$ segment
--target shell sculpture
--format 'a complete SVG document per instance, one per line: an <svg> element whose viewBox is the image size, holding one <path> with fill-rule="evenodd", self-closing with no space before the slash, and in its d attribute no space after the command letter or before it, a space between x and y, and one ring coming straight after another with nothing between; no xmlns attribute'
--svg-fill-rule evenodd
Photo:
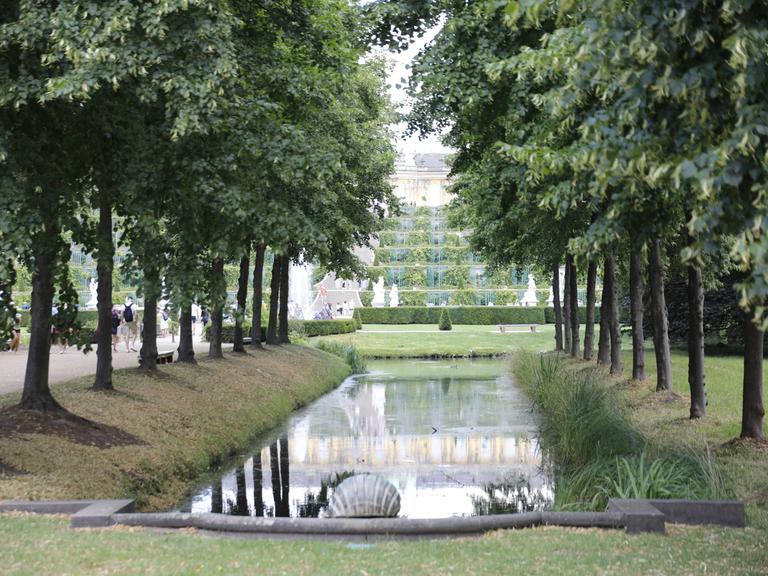
<svg viewBox="0 0 768 576"><path fill-rule="evenodd" d="M325 517L348 518L360 517L364 518L383 517L396 517L400 510L400 496L398 490L392 483L378 475L362 474L347 478L337 486L333 493Z"/></svg>

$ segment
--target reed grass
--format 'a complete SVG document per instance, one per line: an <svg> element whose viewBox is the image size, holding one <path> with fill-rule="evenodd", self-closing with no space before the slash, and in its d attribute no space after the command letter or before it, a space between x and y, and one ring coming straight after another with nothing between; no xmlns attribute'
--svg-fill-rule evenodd
<svg viewBox="0 0 768 576"><path fill-rule="evenodd" d="M514 358L513 373L530 397L535 409L543 415L540 436L546 463L555 477L555 508L565 509L598 510L605 508L610 498L645 498L662 499L685 498L708 499L729 496L728 486L709 452L686 447L676 448L655 446L633 426L621 406L615 390L600 371L590 368L577 371L556 354L519 353Z"/></svg>
<svg viewBox="0 0 768 576"><path fill-rule="evenodd" d="M353 374L360 374L365 372L367 364L365 359L360 353L356 346L351 342L346 342L326 340L318 340L315 345L316 348L325 352L332 354L341 358L348 364L351 369Z"/></svg>

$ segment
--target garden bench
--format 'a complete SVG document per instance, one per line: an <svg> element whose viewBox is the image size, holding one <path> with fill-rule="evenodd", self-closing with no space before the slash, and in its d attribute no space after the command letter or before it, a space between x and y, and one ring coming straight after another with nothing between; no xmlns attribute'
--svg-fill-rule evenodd
<svg viewBox="0 0 768 576"><path fill-rule="evenodd" d="M156 361L157 364L162 364L173 363L173 355L174 351L172 349L171 351L159 352L158 353Z"/></svg>
<svg viewBox="0 0 768 576"><path fill-rule="evenodd" d="M510 324L499 324L498 326L500 334L501 333L506 333L507 329L510 328L517 326L518 325ZM532 333L536 333L537 331L537 325L532 323L529 327Z"/></svg>
<svg viewBox="0 0 768 576"><path fill-rule="evenodd" d="M252 342L252 337L248 336L247 337L243 337L243 344L246 345L250 345Z"/></svg>

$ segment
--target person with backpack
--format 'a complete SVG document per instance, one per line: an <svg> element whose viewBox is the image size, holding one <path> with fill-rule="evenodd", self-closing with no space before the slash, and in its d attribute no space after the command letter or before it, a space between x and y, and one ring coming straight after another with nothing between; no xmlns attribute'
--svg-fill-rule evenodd
<svg viewBox="0 0 768 576"><path fill-rule="evenodd" d="M127 296L123 311L123 319L125 327L125 336L126 350L137 352L134 346L135 341L138 337L138 310L131 297Z"/></svg>

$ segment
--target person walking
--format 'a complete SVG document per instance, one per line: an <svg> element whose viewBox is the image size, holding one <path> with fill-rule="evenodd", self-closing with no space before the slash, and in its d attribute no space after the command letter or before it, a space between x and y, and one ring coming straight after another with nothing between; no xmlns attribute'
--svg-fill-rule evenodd
<svg viewBox="0 0 768 576"><path fill-rule="evenodd" d="M205 335L205 331L207 324L210 320L210 316L209 312L207 308L202 308L201 311L202 334L203 335Z"/></svg>
<svg viewBox="0 0 768 576"><path fill-rule="evenodd" d="M17 313L14 318L12 330L13 333L10 348L14 353L18 352L20 345L21 321L21 316Z"/></svg>
<svg viewBox="0 0 768 576"><path fill-rule="evenodd" d="M201 315L201 313L199 305L195 303L192 303L191 308L191 319L192 335L195 336L197 331L197 322Z"/></svg>
<svg viewBox="0 0 768 576"><path fill-rule="evenodd" d="M111 325L112 343L113 351L118 353L117 345L119 342L119 335L118 333L122 320L120 312L113 304L111 314Z"/></svg>
<svg viewBox="0 0 768 576"><path fill-rule="evenodd" d="M169 314L167 309L162 309L160 316L160 327L161 337L164 338L168 336L169 324Z"/></svg>
<svg viewBox="0 0 768 576"><path fill-rule="evenodd" d="M129 351L137 352L134 346L135 342L138 337L138 310L131 297L129 295L126 299L123 309L123 317L125 336L126 350Z"/></svg>

